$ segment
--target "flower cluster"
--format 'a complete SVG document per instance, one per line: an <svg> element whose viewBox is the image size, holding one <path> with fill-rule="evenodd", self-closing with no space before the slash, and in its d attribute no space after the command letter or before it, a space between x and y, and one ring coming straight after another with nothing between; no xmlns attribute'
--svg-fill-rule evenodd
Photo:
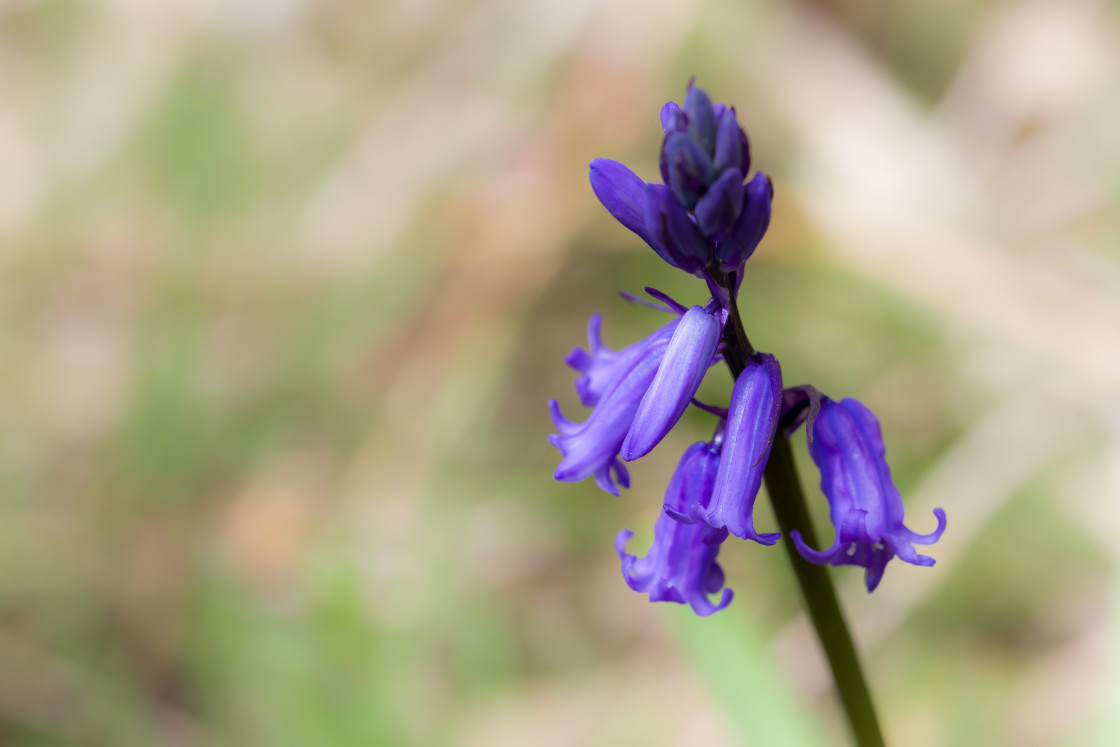
<svg viewBox="0 0 1120 747"><path fill-rule="evenodd" d="M805 560L819 564L863 566L869 591L878 586L887 562L895 556L915 565L933 565L933 559L915 552L914 545L935 543L945 528L944 511L935 511L939 526L929 535L916 534L903 524L903 502L891 479L878 420L864 405L850 398L836 403L809 386L783 388L780 364L774 356L749 350L734 385L728 409L699 403L694 397L708 369L723 359L728 346L746 343L733 335L731 315L744 267L769 226L772 197L771 179L759 171L750 178L749 143L732 107L712 103L705 91L690 83L683 106L670 101L660 111L664 135L660 156L661 183L647 183L619 162L598 158L590 164L590 183L598 199L617 220L640 237L668 264L705 280L711 297L705 305L685 306L653 288L645 289L654 301L639 301L673 317L650 335L616 352L601 342L601 316L593 315L588 326L588 349L575 348L565 360L579 375L575 384L581 404L593 410L583 423L571 421L550 401L551 417L558 432L548 439L562 454L554 479L574 482L593 477L600 488L614 495L631 483L626 464L647 454L666 436L691 404L718 416L714 437L688 447L670 481L649 552L641 559L625 551L633 532L622 530L615 540L626 584L653 600L689 604L699 616L724 608L732 599L717 558L722 543L731 535L766 545L775 545L781 534L756 531L752 514L774 438L788 436L804 422L811 456L818 467L835 529L835 543L827 550L814 550L794 531L790 537Z"/></svg>

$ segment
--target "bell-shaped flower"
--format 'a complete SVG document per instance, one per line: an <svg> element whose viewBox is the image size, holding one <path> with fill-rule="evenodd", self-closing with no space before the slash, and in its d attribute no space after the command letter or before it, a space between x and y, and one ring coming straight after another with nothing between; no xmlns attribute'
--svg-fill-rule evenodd
<svg viewBox="0 0 1120 747"><path fill-rule="evenodd" d="M722 320L727 314L710 304L706 309L695 305L685 313L673 333L660 366L649 388L640 402L631 427L622 445L621 456L625 461L632 461L649 453L679 420L692 400L713 360L723 327Z"/></svg>
<svg viewBox="0 0 1120 747"><path fill-rule="evenodd" d="M723 529L714 529L702 523L681 523L663 509L654 527L654 540L647 554L641 559L624 551L633 533L625 528L616 536L615 547L621 559L624 579L631 589L649 595L650 602L666 601L690 605L697 615L706 616L726 607L732 601L733 591L724 588L725 578L722 568L716 561L720 546L729 534ZM691 505L706 507L711 498L720 459L718 446L702 441L691 446L684 454L665 492L666 507L682 511ZM714 603L709 596L722 591L719 601Z"/></svg>
<svg viewBox="0 0 1120 747"><path fill-rule="evenodd" d="M930 534L917 534L904 525L904 506L900 495L892 480L879 423L874 414L859 401L850 398L837 402L821 396L818 412L809 415L807 427L809 451L821 474L821 488L829 502L831 519L836 533L835 542L830 548L820 551L808 547L796 530L790 534L802 556L814 564L855 565L866 568L865 579L868 590L873 591L879 583L888 562L895 556L908 563L921 566L932 566L935 560L917 553L913 546L933 544L941 537L946 525L945 512L939 508L934 511L939 526Z"/></svg>
<svg viewBox="0 0 1120 747"><path fill-rule="evenodd" d="M549 402L551 418L559 433L550 435L548 441L561 451L562 458L554 473L555 480L574 482L593 476L600 488L614 495L619 495L618 485L629 487L629 474L618 457L621 446L630 429L639 406L658 370L671 338L663 327L637 344L638 348L626 350L620 365L597 361L594 354L578 360L575 368L585 364L583 396L596 401L593 412L584 423L575 423L564 416L555 400ZM597 325L589 325L589 330L597 331Z"/></svg>
<svg viewBox="0 0 1120 747"><path fill-rule="evenodd" d="M769 545L776 543L781 533L758 533L753 526L753 510L773 441L782 403L782 381L779 363L773 355L756 352L749 366L740 373L734 386L725 428L722 455L710 506L695 505L669 512L680 520L702 522L713 528L725 528L738 537Z"/></svg>

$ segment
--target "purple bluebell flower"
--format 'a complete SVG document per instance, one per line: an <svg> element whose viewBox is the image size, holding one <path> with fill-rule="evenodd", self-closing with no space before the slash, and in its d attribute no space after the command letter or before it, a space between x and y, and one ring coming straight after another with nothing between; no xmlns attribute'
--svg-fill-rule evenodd
<svg viewBox="0 0 1120 747"><path fill-rule="evenodd" d="M819 411L814 415L810 413L806 427L810 453L821 473L821 487L830 505L830 514L837 535L831 548L820 551L808 547L796 530L791 536L802 556L814 564L855 565L866 568L865 580L868 590L873 591L881 580L887 563L895 556L913 565L932 566L936 561L915 551L913 544L931 545L941 537L946 525L945 512L939 508L934 511L939 526L929 534L917 534L904 526L904 506L900 495L892 480L879 423L874 414L858 400L847 398L838 403L826 397L819 397Z"/></svg>
<svg viewBox="0 0 1120 747"><path fill-rule="evenodd" d="M694 306L685 313L674 331L662 362L649 388L643 397L621 449L622 459L632 461L649 453L679 420L692 400L714 358L716 348L721 336L726 313L710 304L705 308Z"/></svg>
<svg viewBox="0 0 1120 747"><path fill-rule="evenodd" d="M682 309L683 316L674 319L644 339L616 352L600 341L601 316L593 315L588 326L588 350L576 348L565 359L580 374L575 383L582 404L595 408L586 422L577 424L564 416L556 401L549 401L552 420L560 433L549 436L549 441L561 451L562 459L554 473L555 480L579 481L593 475L600 488L618 496L618 484L628 488L629 476L619 456L629 461L647 454L678 421L692 399L714 357L727 313L713 303L705 307L695 306L685 311L674 302L670 310Z"/></svg>
<svg viewBox="0 0 1120 747"><path fill-rule="evenodd" d="M740 373L734 386L726 424L722 454L712 499L709 506L694 504L679 510L670 509L670 513L685 522L702 522L713 528L727 528L733 535L768 545L775 544L781 533L757 533L753 523L753 510L777 426L782 400L782 383L780 367L775 357L764 353L755 353L750 365Z"/></svg>
<svg viewBox="0 0 1120 747"><path fill-rule="evenodd" d="M559 433L550 435L548 441L561 451L562 458L554 473L555 480L578 482L592 475L602 490L619 496L619 485L629 488L629 473L619 459L619 452L641 402L656 374L671 339L670 325L676 326L679 320L674 320L639 342L621 351L609 351L598 338L598 321L593 319L589 326L590 354L575 349L568 357L569 364L584 375L576 382L582 401L595 403L592 415L583 423L575 423L564 416L555 400L549 402L551 418Z"/></svg>
<svg viewBox="0 0 1120 747"><path fill-rule="evenodd" d="M727 530L712 528L702 523L680 523L663 510L654 526L654 540L647 554L641 559L624 551L633 534L628 528L620 531L615 540L615 548L621 560L624 579L631 589L648 594L651 602L666 601L690 605L697 615L706 616L726 607L732 601L733 591L724 588L725 578L722 568L716 561L721 544L728 536ZM720 458L718 444L700 442L692 445L684 454L665 492L665 505L682 512L690 505L706 507L711 498ZM713 604L709 596L722 591L719 601Z"/></svg>

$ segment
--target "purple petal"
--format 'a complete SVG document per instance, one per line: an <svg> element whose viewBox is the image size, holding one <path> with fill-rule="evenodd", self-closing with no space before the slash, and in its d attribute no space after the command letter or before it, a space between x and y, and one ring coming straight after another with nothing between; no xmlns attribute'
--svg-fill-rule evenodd
<svg viewBox="0 0 1120 747"><path fill-rule="evenodd" d="M700 232L710 240L719 242L726 236L738 218L743 204L743 174L738 168L734 167L726 170L698 201L694 211Z"/></svg>
<svg viewBox="0 0 1120 747"><path fill-rule="evenodd" d="M663 151L666 167L666 182L683 205L687 208L692 209L702 194L715 179L716 175L709 153L699 144L687 134L680 132L671 132L664 141Z"/></svg>
<svg viewBox="0 0 1120 747"><path fill-rule="evenodd" d="M744 176L750 172L751 161L749 141L745 131L740 127L738 133L740 142L741 160L740 168Z"/></svg>
<svg viewBox="0 0 1120 747"><path fill-rule="evenodd" d="M717 246L716 254L726 271L737 271L753 253L769 226L773 191L769 178L760 171L745 185L741 213L729 236Z"/></svg>
<svg viewBox="0 0 1120 747"><path fill-rule="evenodd" d="M684 109L688 119L687 128L688 135L698 143L708 153L712 153L715 146L717 125L716 118L712 103L706 92L698 86L691 85L687 92L684 104Z"/></svg>
<svg viewBox="0 0 1120 747"><path fill-rule="evenodd" d="M662 247L667 255L666 260L678 267L687 271L694 272L702 267L707 261L710 250L710 246L672 192L663 185L652 184L647 186L647 230L657 245Z"/></svg>
<svg viewBox="0 0 1120 747"><path fill-rule="evenodd" d="M699 306L693 306L681 319L670 341L665 355L653 381L643 397L621 450L622 459L632 461L649 453L679 420L689 405L710 365L722 332L720 320L715 314Z"/></svg>
<svg viewBox="0 0 1120 747"><path fill-rule="evenodd" d="M660 113L660 120L665 134L671 131L682 131L687 129L688 118L676 102L670 101L663 106Z"/></svg>
<svg viewBox="0 0 1120 747"><path fill-rule="evenodd" d="M612 216L627 228L652 245L647 229L645 183L625 165L613 160L599 158L591 161L589 174L591 185L596 196Z"/></svg>
<svg viewBox="0 0 1120 747"><path fill-rule="evenodd" d="M726 109L719 118L713 162L715 170L719 173L731 168L738 168L744 176L747 172L743 170L743 140L740 136L742 131L738 124L734 110Z"/></svg>
<svg viewBox="0 0 1120 747"><path fill-rule="evenodd" d="M757 352L752 358L752 362L738 377L733 390L722 450L722 455L711 505L706 511L690 506L691 515L714 528L726 528L738 537L772 545L780 538L778 533L756 533L753 523L753 509L773 440L780 410L782 390L780 365L772 355Z"/></svg>

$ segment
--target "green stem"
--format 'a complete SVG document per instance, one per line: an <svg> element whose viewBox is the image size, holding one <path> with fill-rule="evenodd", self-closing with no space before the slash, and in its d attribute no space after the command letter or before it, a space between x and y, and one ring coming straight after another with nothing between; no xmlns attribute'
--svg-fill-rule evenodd
<svg viewBox="0 0 1120 747"><path fill-rule="evenodd" d="M811 547L820 547L813 529L788 438L778 430L764 473L764 481L782 534L787 538L784 544L814 628L828 661L842 705L857 744L861 747L884 747L884 741L861 664L842 612L827 567L811 564L802 557L788 537L796 529ZM733 375L737 377L747 366L753 349L746 336L732 292L731 315L726 326L724 356Z"/></svg>

